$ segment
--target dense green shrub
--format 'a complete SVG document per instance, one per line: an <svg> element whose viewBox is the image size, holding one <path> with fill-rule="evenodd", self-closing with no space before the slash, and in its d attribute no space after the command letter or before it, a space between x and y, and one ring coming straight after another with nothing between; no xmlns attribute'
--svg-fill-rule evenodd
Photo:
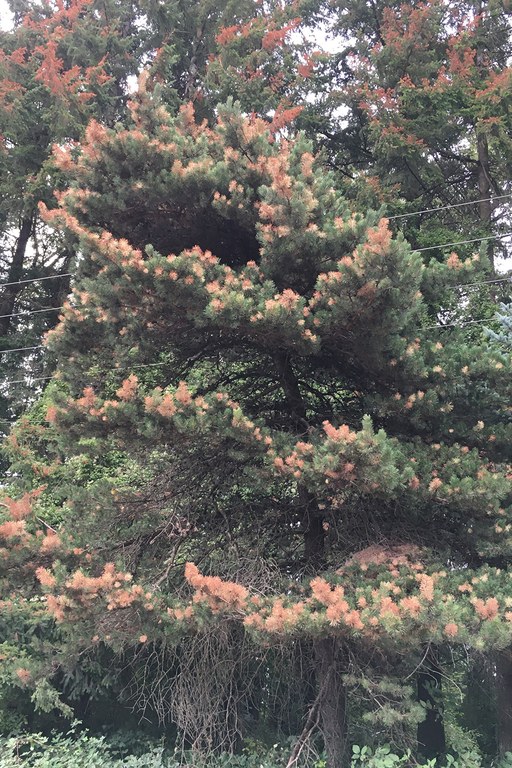
<svg viewBox="0 0 512 768"><path fill-rule="evenodd" d="M383 745L374 750L365 747L353 746L351 763L350 768L477 768L483 768L484 764L478 752L474 751L463 752L456 757L449 754L441 760L428 760L421 765L415 760L413 755L409 752L399 755L393 753L389 745ZM508 753L500 760L493 764L494 768L512 768L512 753Z"/></svg>
<svg viewBox="0 0 512 768"><path fill-rule="evenodd" d="M94 736L85 731L79 732L75 724L67 734L47 736L39 733L31 733L0 739L0 768L181 768L256 768L284 768L289 756L289 745L275 745L267 748L258 743L252 743L239 755L222 754L197 763L197 755L179 755L168 750L159 742L144 739L140 744L122 732L114 737ZM418 764L410 752L399 755L394 753L389 745L383 745L373 750L367 746L360 747L356 745L352 749L350 768L483 768L484 764L477 752L465 752L456 757L448 755L440 762L433 760ZM493 764L492 768L512 768L512 754L508 754L498 762ZM307 763L308 768L325 768L325 759L319 758L314 762ZM125 754L135 746L145 750L142 754Z"/></svg>
<svg viewBox="0 0 512 768"><path fill-rule="evenodd" d="M133 738L133 734L121 732L108 737L91 735L86 731L79 731L76 723L66 735L54 734L50 736L39 733L29 733L0 739L0 768L177 768L184 766L198 768L277 768L285 763L290 751L276 746L263 751L262 744L256 748L252 743L251 748L236 756L222 754L204 763L197 763L197 756L189 755L180 755L165 748L162 743L139 734L139 739Z"/></svg>
<svg viewBox="0 0 512 768"><path fill-rule="evenodd" d="M141 756L130 755L124 758L113 757L109 744L105 738L92 736L85 732L77 733L72 730L67 735L49 737L39 733L29 734L2 739L0 743L0 768L100 768L161 768L174 768L176 764L174 760L167 761L164 756L164 749L160 746L155 746Z"/></svg>

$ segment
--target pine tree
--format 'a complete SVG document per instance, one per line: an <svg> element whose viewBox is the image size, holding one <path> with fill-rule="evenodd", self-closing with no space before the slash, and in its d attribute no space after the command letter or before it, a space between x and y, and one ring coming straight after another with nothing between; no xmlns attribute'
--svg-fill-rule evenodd
<svg viewBox="0 0 512 768"><path fill-rule="evenodd" d="M65 145L80 139L87 123L92 117L109 126L124 118L129 78L137 75L143 65L150 66L153 78L161 84L167 106L176 111L182 99L194 99L204 114L211 115L215 106L204 84L207 66L217 46L217 33L225 25L250 19L254 12L253 1L242 4L199 2L190 4L141 2L129 5L110 2L39 3L35 1L12 4L14 29L1 32L2 52L0 59L0 167L3 175L0 190L0 224L3 249L0 275L4 284L0 294L0 333L2 349L32 348L25 352L3 354L4 378L19 381L19 370L28 372L21 386L10 386L4 409L9 422L23 408L31 376L37 379L47 373L38 349L43 334L55 324L58 310L69 290L68 273L74 269L75 249L73 240L57 238L44 225L38 216L37 203L54 206L53 189L61 184L50 154L53 144ZM52 280L61 272L62 279Z"/></svg>
<svg viewBox="0 0 512 768"><path fill-rule="evenodd" d="M424 263L401 236L395 238L378 211L355 212L304 136L240 112L232 103L218 109L215 125L195 121L190 104L173 118L142 80L132 103L130 126L108 129L92 121L80 146L56 150L56 162L70 180L56 210L43 209L45 220L80 242L81 271L57 328L48 335L48 348L58 361L58 381L47 397L46 425L35 429L22 420L10 439L18 473L34 485L44 480L48 490L33 502L8 502L0 534L5 541L3 579L37 577L48 610L70 648L162 646L202 637L208 626L227 627L258 644L304 643L314 668L316 696L309 716L319 717L330 768L341 766L346 748L346 719L354 660L412 655L426 643L458 643L484 650L508 647L512 636L510 574L491 563L510 554L510 467L502 460L510 440L510 357L480 339L469 344L459 332L432 328L428 308L439 290L483 275L478 257ZM62 490L52 526L43 529L38 507L57 486ZM119 471L95 480L95 467L117 458ZM61 480L74 470L74 483L66 488Z"/></svg>
<svg viewBox="0 0 512 768"><path fill-rule="evenodd" d="M10 418L24 407L31 378L46 374L38 348L44 332L55 325L60 307L69 289L68 273L74 269L74 244L50 232L39 218L37 204L43 199L47 205L54 205L53 188L59 185L58 174L51 161L52 144L68 144L79 139L92 115L112 124L122 115L127 75L137 72L136 38L118 34L123 23L130 20L128 13L120 13L114 4L102 3L100 10L93 4L78 0L68 3L16 3L14 29L1 32L0 81L0 166L1 170L0 203L1 260L0 325L1 350L31 347L27 352L4 353L1 358ZM9 380L26 379L24 386L9 386Z"/></svg>
<svg viewBox="0 0 512 768"><path fill-rule="evenodd" d="M325 129L324 143L331 146L335 163L353 180L348 183L362 199L386 201L392 214L410 214L398 223L415 247L429 247L453 241L496 235L509 230L508 202L510 170L510 35L507 2L452 2L397 3L386 0L369 5L355 0L329 19L339 36L340 50L333 58L330 70L338 86L331 87L329 97L346 105L342 127L335 115ZM487 254L498 257L507 251L503 241L485 241ZM432 248L427 258L438 257L443 253ZM426 213L411 217L412 213L427 209Z"/></svg>

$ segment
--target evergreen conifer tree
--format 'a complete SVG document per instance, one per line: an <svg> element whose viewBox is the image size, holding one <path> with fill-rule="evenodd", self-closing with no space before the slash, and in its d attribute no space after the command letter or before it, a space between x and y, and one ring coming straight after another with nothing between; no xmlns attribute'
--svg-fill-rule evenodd
<svg viewBox="0 0 512 768"><path fill-rule="evenodd" d="M347 186L363 200L385 200L391 213L408 215L397 222L415 247L431 247L428 258L442 255L432 247L453 241L502 234L509 231L510 125L511 40L508 2L451 2L400 3L384 0L369 5L356 0L328 17L328 25L339 34L339 48L328 65L332 76L319 112L319 131L324 120L324 143L331 148L335 164L348 176ZM488 254L504 255L508 245L500 239L485 241ZM335 112L327 125L328 107L338 100L345 107L342 125Z"/></svg>
<svg viewBox="0 0 512 768"><path fill-rule="evenodd" d="M108 129L92 121L80 146L55 150L56 161L70 181L55 210L42 209L46 221L80 241L81 271L56 329L48 335L48 349L58 362L58 380L46 397L46 421L35 429L22 420L10 439L17 470L33 488L44 481L48 489L36 498L7 502L0 532L3 542L2 578L25 583L33 573L44 596L44 606L70 648L162 646L202 637L210 626L228 627L257 646L277 642L301 643L311 657L316 688L310 719L319 718L330 768L341 767L346 749L347 691L353 682L354 660L414 653L428 644L460 643L481 650L506 648L512 640L511 574L492 563L511 552L510 466L503 460L510 437L510 355L480 340L469 343L457 329L439 329L428 313L439 291L486 274L478 255L425 264L401 236L394 237L379 211L355 212L303 135L291 136L280 124L245 116L231 103L219 108L214 125L196 121L190 104L172 117L143 79L131 104L131 125ZM42 525L41 506L57 486L62 491L50 525ZM95 467L118 460L118 472L98 477ZM18 667L18 678L30 683L30 668Z"/></svg>

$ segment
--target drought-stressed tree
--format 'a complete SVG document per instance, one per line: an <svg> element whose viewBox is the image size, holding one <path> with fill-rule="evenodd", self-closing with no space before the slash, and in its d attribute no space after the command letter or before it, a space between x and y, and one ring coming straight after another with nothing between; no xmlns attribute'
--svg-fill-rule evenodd
<svg viewBox="0 0 512 768"><path fill-rule="evenodd" d="M26 485L48 485L39 498L7 502L0 532L3 541L2 578L22 587L12 604L49 612L69 653L107 646L116 650L177 647L174 666L215 627L218 665L227 658L237 694L229 696L216 678L212 699L232 732L240 732L240 705L257 676L250 664L241 665L223 647L253 648L252 659L274 643L289 644L309 656L313 694L292 759L297 758L320 723L330 768L343 765L352 692L361 687L388 728L402 723L405 692L382 676L398 655L416 660L427 644L461 643L481 650L507 647L512 637L510 574L493 564L510 553L510 468L504 460L510 439L510 356L483 340L469 343L457 329L440 330L428 314L441 292L486 273L477 256L424 263L401 237L394 238L380 213L355 211L304 137L256 117L246 117L232 104L219 108L214 125L196 121L190 104L173 118L142 78L127 127L106 128L93 121L79 146L56 150L56 163L70 181L54 211L43 209L45 221L80 242L80 273L57 327L48 337L48 347L58 362L58 380L45 398L46 423L22 420L10 440L16 468ZM14 670L23 685L38 677L35 657ZM193 728L174 698L170 706L182 729ZM374 666L377 682L361 681L362 668ZM217 735L209 731L200 748L218 747ZM45 602L25 602L41 589ZM261 696L251 699L255 712L261 705Z"/></svg>
<svg viewBox="0 0 512 768"><path fill-rule="evenodd" d="M54 205L53 190L60 182L51 158L52 145L78 141L91 116L112 124L123 114L127 75L137 71L136 53L139 42L132 36L119 34L123 25L133 23L133 12L124 12L113 3L103 3L99 6L79 0L68 3L16 3L13 29L1 31L0 78L0 241L1 247L0 270L0 350L37 347L25 352L5 352L1 355L3 391L12 401L11 418L26 398L27 383L23 388L9 386L8 381L41 376L43 372L39 346L44 332L55 325L59 309L69 290L68 273L74 269L74 243L55 235L40 220L37 207L39 200Z"/></svg>
<svg viewBox="0 0 512 768"><path fill-rule="evenodd" d="M510 229L510 118L511 46L509 10L507 2L444 2L398 3L391 0L379 0L371 4L354 1L329 16L329 23L339 36L339 50L328 64L332 79L325 96L325 107L319 117L320 124L328 115L327 106L345 105L342 124L336 114L324 132L324 142L330 147L335 165L353 180L349 182L363 199L385 200L393 213L410 215L399 222L414 247L429 247L454 241L502 234ZM505 246L498 240L485 241L488 253L502 254ZM414 212L432 208L421 215L411 216ZM441 255L433 249L428 257Z"/></svg>
<svg viewBox="0 0 512 768"><path fill-rule="evenodd" d="M59 174L51 158L52 145L66 146L80 139L89 120L93 117L103 124L112 125L124 117L130 77L138 74L143 66L151 66L152 76L162 84L167 104L176 111L182 98L201 98L204 111L213 110L200 88L208 61L217 45L216 34L223 25L252 14L252 1L233 9L229 3L155 3L151 2L125 3L76 0L66 3L13 2L14 28L0 31L0 79L0 345L5 402L5 413L11 421L22 409L31 381L47 373L39 347L43 333L55 325L59 309L69 290L69 273L74 271L76 251L74 239L63 238L50 231L39 218L38 202L54 205L53 189L60 185ZM11 387L10 379L22 383Z"/></svg>

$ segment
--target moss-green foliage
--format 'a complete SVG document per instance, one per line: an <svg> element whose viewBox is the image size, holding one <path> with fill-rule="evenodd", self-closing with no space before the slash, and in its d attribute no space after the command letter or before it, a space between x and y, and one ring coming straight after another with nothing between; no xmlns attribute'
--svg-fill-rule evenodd
<svg viewBox="0 0 512 768"><path fill-rule="evenodd" d="M482 759L478 751L470 750L462 750L458 753L448 754L442 758L419 763L410 752L396 754L390 745L383 745L374 750L365 746L361 747L355 745L352 749L350 768L483 768L486 764ZM506 753L502 758L492 764L494 768L510 768L512 764L512 753Z"/></svg>
<svg viewBox="0 0 512 768"><path fill-rule="evenodd" d="M115 732L107 737L94 735L78 728L76 722L66 734L27 733L7 738L0 738L0 768L101 768L168 768L178 768L192 765L196 768L280 768L287 757L288 744L265 746L258 742L252 742L238 755L223 754L204 760L196 753L186 753L180 758L172 747L168 747L160 740L144 738L140 734L123 731ZM315 767L321 768L321 761L316 761Z"/></svg>
<svg viewBox="0 0 512 768"><path fill-rule="evenodd" d="M500 311L496 313L496 318L498 327L487 331L490 338L499 344L504 348L508 350L512 349L512 303L500 303Z"/></svg>

